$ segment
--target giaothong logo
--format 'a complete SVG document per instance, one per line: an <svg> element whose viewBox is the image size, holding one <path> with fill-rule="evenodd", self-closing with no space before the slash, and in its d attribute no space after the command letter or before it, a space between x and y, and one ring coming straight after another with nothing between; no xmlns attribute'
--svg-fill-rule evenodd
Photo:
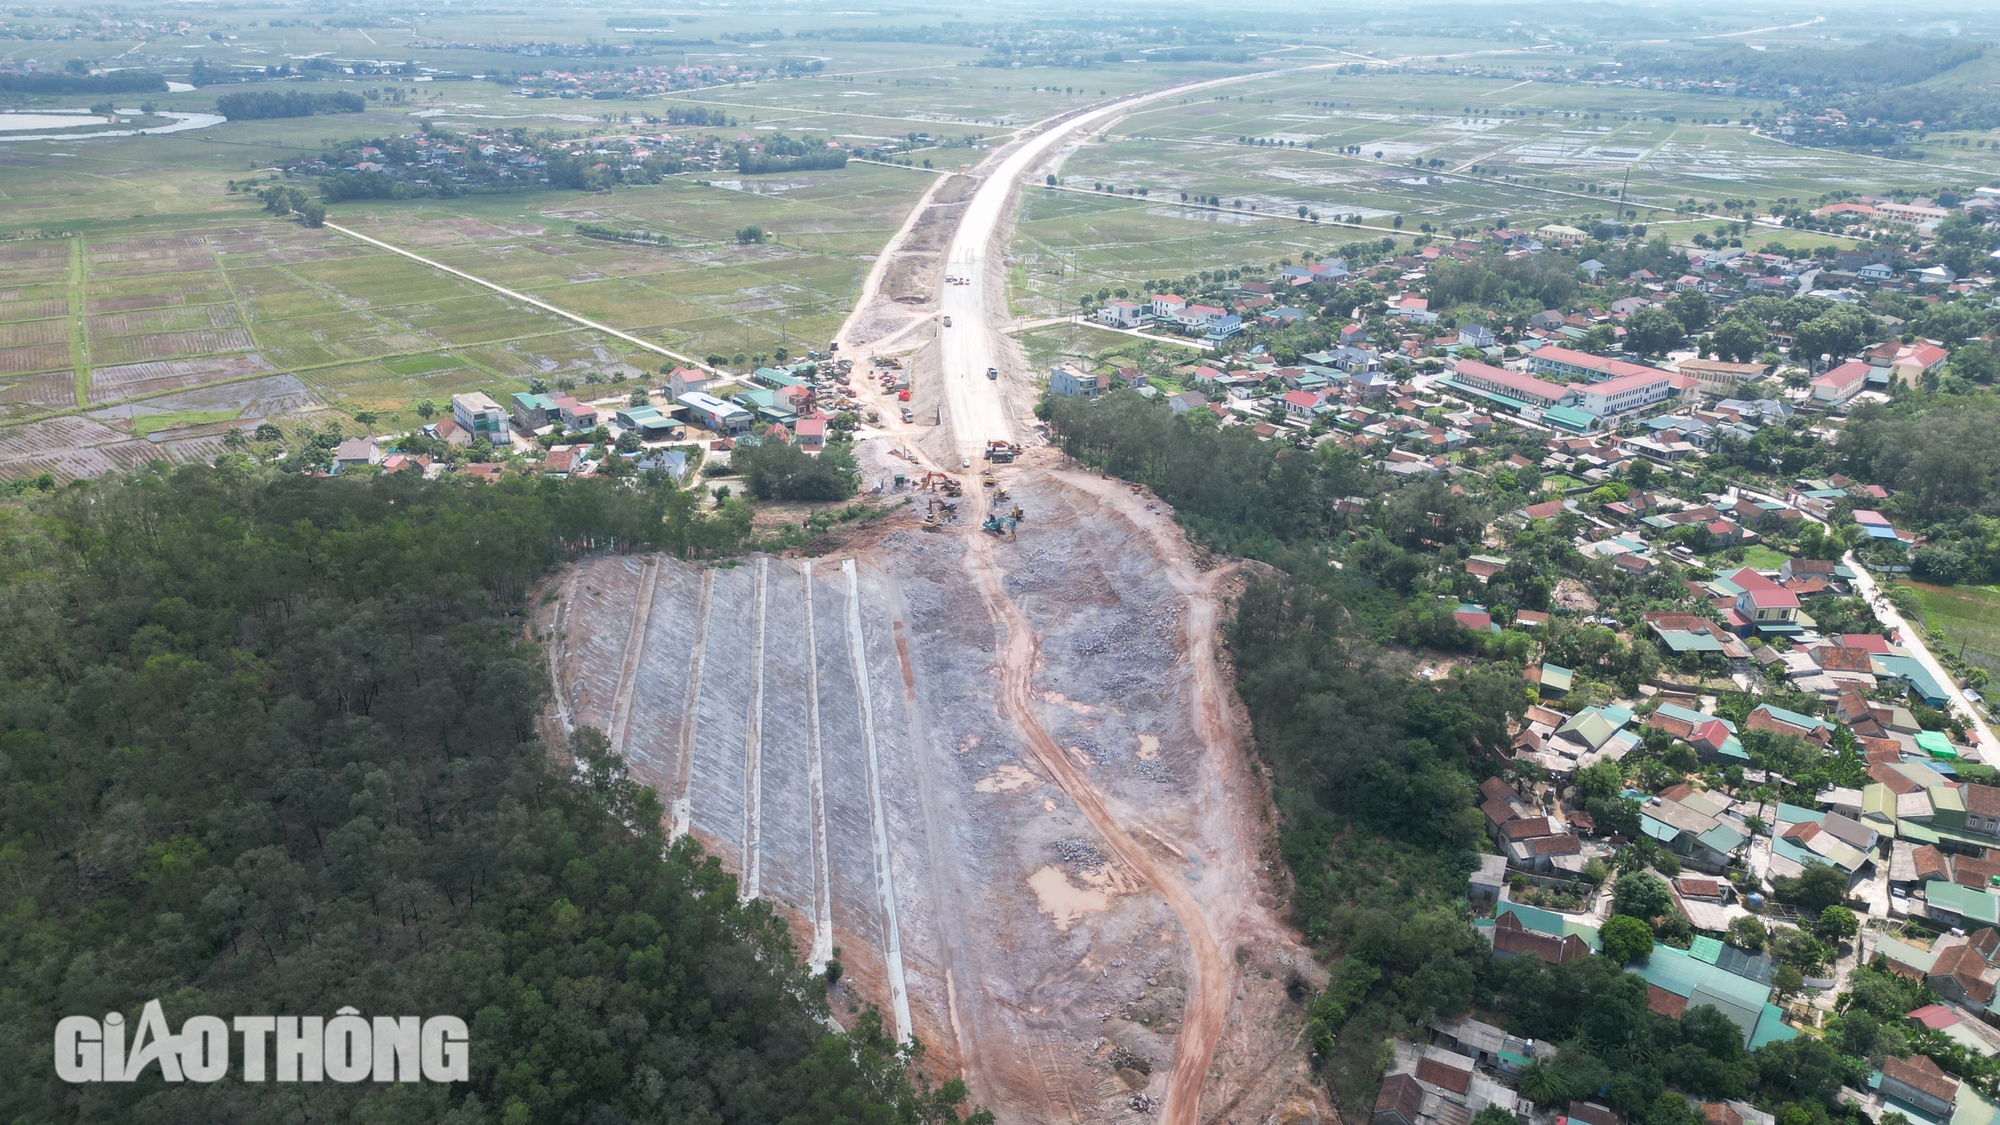
<svg viewBox="0 0 2000 1125"><path fill-rule="evenodd" d="M54 1065L60 1080L79 1083L136 1081L155 1064L165 1082L216 1082L230 1072L233 1038L241 1037L240 1076L244 1082L419 1082L469 1081L469 1037L466 1022L455 1016L378 1016L365 1020L354 1007L341 1007L332 1019L316 1016L237 1016L229 1023L213 1015L188 1017L177 1034L170 1029L157 998L146 1003L129 1044L124 1014L112 1011L101 1019L72 1015L57 1022L54 1037Z"/></svg>

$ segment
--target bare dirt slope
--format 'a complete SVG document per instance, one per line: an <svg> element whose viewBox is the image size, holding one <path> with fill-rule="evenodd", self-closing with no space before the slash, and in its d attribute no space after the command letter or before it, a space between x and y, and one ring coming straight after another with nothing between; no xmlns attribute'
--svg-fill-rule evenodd
<svg viewBox="0 0 2000 1125"><path fill-rule="evenodd" d="M1162 508L1122 485L1055 468L1001 470L1029 517L1013 541L961 526L927 534L913 513L886 522L848 558L764 558L708 569L663 558L607 557L581 567L550 611L562 707L572 721L610 730L640 779L659 787L675 818L793 921L802 951L821 961L839 946L850 998L880 1005L896 1029L920 1035L940 1067L965 1073L977 1099L1011 1122L1143 1120L1224 1121L1310 1120L1320 1113L1297 1042L1304 1015L1286 986L1317 983L1317 969L1272 917L1260 844L1266 798L1241 749L1212 646L1228 569L1201 571Z"/></svg>

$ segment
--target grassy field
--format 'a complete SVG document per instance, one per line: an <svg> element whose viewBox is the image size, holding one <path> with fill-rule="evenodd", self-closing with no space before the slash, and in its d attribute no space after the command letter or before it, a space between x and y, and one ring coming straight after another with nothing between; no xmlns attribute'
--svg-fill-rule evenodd
<svg viewBox="0 0 2000 1125"><path fill-rule="evenodd" d="M1933 634L1933 645L1942 651L1961 652L1965 661L1985 668L1992 674L2000 675L2000 586L1962 586L1943 587L1914 582L1906 582L1921 598L1926 628ZM1935 639L1940 633L1944 639L1941 643Z"/></svg>
<svg viewBox="0 0 2000 1125"><path fill-rule="evenodd" d="M1759 545L1753 545L1745 548L1743 560L1740 565L1760 570L1775 570L1780 568L1792 557L1770 547Z"/></svg>

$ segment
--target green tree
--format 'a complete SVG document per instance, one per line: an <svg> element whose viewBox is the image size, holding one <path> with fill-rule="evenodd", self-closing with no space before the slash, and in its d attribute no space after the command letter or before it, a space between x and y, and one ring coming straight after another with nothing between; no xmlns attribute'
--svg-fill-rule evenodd
<svg viewBox="0 0 2000 1125"><path fill-rule="evenodd" d="M1742 316L1729 316L1717 325L1710 338L1712 346L1718 357L1733 362L1752 362L1769 349L1769 335L1764 324Z"/></svg>
<svg viewBox="0 0 2000 1125"><path fill-rule="evenodd" d="M1779 876L1772 879L1774 893L1779 901L1796 905L1810 912L1819 913L1828 907L1843 903L1847 896L1848 881L1846 876L1837 869L1828 865L1815 863L1807 866L1801 875L1795 878Z"/></svg>
<svg viewBox="0 0 2000 1125"><path fill-rule="evenodd" d="M1680 320L1669 309L1649 307L1637 310L1627 319L1627 348L1645 354L1660 355L1680 346L1685 338L1685 330Z"/></svg>
<svg viewBox="0 0 2000 1125"><path fill-rule="evenodd" d="M1858 918L1851 909L1840 905L1828 905L1822 909L1814 927L1815 935L1825 941L1836 942L1850 940L1858 934L1859 928Z"/></svg>
<svg viewBox="0 0 2000 1125"><path fill-rule="evenodd" d="M695 512L696 497L659 482L508 480L472 489L401 474L319 480L229 462L84 482L9 509L9 554L37 560L0 576L16 631L3 638L15 717L1 737L0 842L11 894L3 1005L10 1025L47 1028L68 1012L128 1011L158 995L174 1025L193 1013L269 1010L459 1013L473 1026L471 1080L456 1084L328 1083L314 1092L315 1116L342 1121L832 1121L939 1122L955 1118L964 1086L923 1082L918 1049L895 1043L871 1011L834 1033L822 981L795 959L792 935L766 904L741 900L734 879L689 839L669 841L657 793L632 781L604 735L584 727L562 748L542 744L547 657L520 628L535 589L586 540L681 555L734 549L748 524ZM296 1091L258 1082L62 1084L35 1056L39 1035L0 1039L0 1114L9 1120L281 1120L297 1115ZM77 855L91 855L102 877L76 879Z"/></svg>
<svg viewBox="0 0 2000 1125"><path fill-rule="evenodd" d="M857 488L853 458L842 447L831 446L817 458L787 442L772 441L756 446L738 448L731 462L743 476L751 493L759 499L834 501L850 498Z"/></svg>
<svg viewBox="0 0 2000 1125"><path fill-rule="evenodd" d="M1708 297L1697 290L1689 289L1677 293L1665 303L1665 307L1679 322L1687 335L1699 332L1709 324L1711 312Z"/></svg>
<svg viewBox="0 0 2000 1125"><path fill-rule="evenodd" d="M1664 881L1648 872L1635 870L1622 873L1613 885L1613 908L1615 913L1645 920L1650 924L1655 920L1675 914L1671 890Z"/></svg>
<svg viewBox="0 0 2000 1125"><path fill-rule="evenodd" d="M1727 931L1727 939L1730 944L1751 953L1763 952L1767 937L1766 928L1761 920L1753 916L1744 916L1732 920Z"/></svg>
<svg viewBox="0 0 2000 1125"><path fill-rule="evenodd" d="M1651 955L1655 940L1653 929L1649 924L1639 918L1623 914L1614 914L1603 926L1600 933L1603 955L1620 964L1645 959Z"/></svg>

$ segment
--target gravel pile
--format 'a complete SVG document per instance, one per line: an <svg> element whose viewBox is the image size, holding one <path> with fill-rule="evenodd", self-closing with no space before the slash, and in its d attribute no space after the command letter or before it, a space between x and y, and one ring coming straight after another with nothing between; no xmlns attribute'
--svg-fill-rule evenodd
<svg viewBox="0 0 2000 1125"><path fill-rule="evenodd" d="M1066 863L1085 870L1096 871L1106 863L1103 854L1088 841L1080 838L1064 838L1056 841L1055 846L1060 857Z"/></svg>

